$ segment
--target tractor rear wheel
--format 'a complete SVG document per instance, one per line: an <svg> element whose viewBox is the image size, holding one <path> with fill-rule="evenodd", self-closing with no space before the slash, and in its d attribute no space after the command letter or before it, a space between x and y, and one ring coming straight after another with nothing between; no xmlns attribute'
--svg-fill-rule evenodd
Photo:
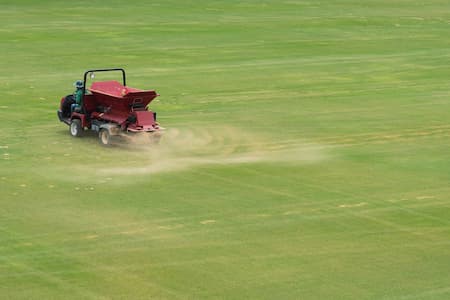
<svg viewBox="0 0 450 300"><path fill-rule="evenodd" d="M158 145L160 142L161 136L162 135L158 132L154 133L150 133L149 135L150 143L154 145Z"/></svg>
<svg viewBox="0 0 450 300"><path fill-rule="evenodd" d="M70 131L71 135L75 137L79 137L82 136L83 132L83 129L81 125L81 120L79 119L73 119L70 124Z"/></svg>
<svg viewBox="0 0 450 300"><path fill-rule="evenodd" d="M102 128L99 132L99 141L101 145L106 146L110 146L111 144L111 135L108 129Z"/></svg>

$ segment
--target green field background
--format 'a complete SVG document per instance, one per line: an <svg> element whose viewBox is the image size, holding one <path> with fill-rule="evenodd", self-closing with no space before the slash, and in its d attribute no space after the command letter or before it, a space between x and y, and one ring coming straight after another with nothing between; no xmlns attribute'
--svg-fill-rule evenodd
<svg viewBox="0 0 450 300"><path fill-rule="evenodd" d="M232 1L49 1L0 0L0 299L450 299L450 2L441 0L361 1ZM72 84L89 68L123 67L127 70L129 86L155 90L162 95L150 105L167 131L159 146L121 145L109 148L100 147L94 132L78 139L70 136L67 126L57 120L56 113L61 97L73 92Z"/></svg>

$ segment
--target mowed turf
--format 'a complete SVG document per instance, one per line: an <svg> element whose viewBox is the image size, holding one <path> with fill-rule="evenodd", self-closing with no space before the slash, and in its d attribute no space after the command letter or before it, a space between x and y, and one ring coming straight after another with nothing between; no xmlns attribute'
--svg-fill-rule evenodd
<svg viewBox="0 0 450 300"><path fill-rule="evenodd" d="M446 299L450 299L450 39L450 5L448 1L353 1L78 1L69 4L58 1L0 1L0 299ZM88 68L125 67L130 87L156 90L162 95L151 105L167 132L158 148L136 143L108 148L101 147L93 133L77 140L69 135L67 126L58 122L56 115L60 97L73 92L73 84Z"/></svg>

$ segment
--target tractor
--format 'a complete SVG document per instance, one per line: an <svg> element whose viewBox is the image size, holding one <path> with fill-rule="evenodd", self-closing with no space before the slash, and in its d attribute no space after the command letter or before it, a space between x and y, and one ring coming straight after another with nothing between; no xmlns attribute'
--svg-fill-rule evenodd
<svg viewBox="0 0 450 300"><path fill-rule="evenodd" d="M68 125L70 134L75 137L79 137L83 135L85 129L91 130L97 132L100 144L107 146L111 145L115 137L132 135L142 133L149 135L150 140L157 143L161 136L161 132L163 129L156 120L156 113L148 109L148 104L159 95L153 90L142 90L126 86L126 74L124 69L120 68L114 68L112 69L106 69L88 70L84 74L82 87L80 82L80 87L83 89L81 105L72 105L76 102L74 95L69 95L61 99L60 103L60 107L57 113L59 120ZM95 75L100 72L122 72L122 83L114 80L106 81L93 81ZM90 88L86 89L86 82L88 78L93 79Z"/></svg>

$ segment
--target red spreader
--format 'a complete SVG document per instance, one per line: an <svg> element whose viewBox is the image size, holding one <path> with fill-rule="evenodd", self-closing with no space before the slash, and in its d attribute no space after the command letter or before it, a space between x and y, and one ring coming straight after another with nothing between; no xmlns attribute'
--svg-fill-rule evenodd
<svg viewBox="0 0 450 300"><path fill-rule="evenodd" d="M74 136L81 136L84 129L90 129L99 133L100 144L109 145L114 136L143 132L148 133L153 141L159 141L160 133L162 129L156 120L156 113L148 109L148 105L159 95L153 90L142 90L126 86L125 70L121 69L102 69L85 71L83 84L84 94L81 105L73 105L75 102L74 96L70 95L62 98L58 112L59 119L70 126L70 133ZM93 82L88 90L85 87L88 74L93 79L96 72L122 71L123 84L114 80Z"/></svg>

